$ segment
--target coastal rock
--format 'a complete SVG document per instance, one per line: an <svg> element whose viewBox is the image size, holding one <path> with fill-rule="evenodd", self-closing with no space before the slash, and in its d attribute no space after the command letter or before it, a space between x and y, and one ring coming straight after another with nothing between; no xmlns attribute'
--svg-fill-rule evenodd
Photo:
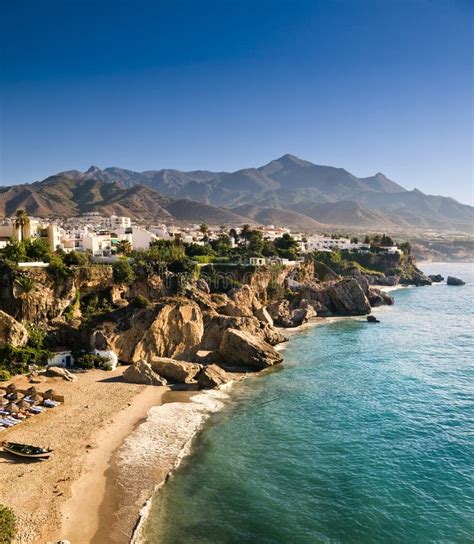
<svg viewBox="0 0 474 544"><path fill-rule="evenodd" d="M91 349L110 350L115 352L120 360L131 363L142 359L148 362L154 357L169 357L174 359L191 360L199 348L204 331L204 327L201 310L196 303L187 299L171 299L159 304L155 304L146 309L126 308L116 312L104 322L91 324L94 328L91 334Z"/></svg>
<svg viewBox="0 0 474 544"><path fill-rule="evenodd" d="M174 383L194 383L198 372L203 368L200 364L163 357L152 357L150 361L150 365L153 371L161 376L161 377Z"/></svg>
<svg viewBox="0 0 474 544"><path fill-rule="evenodd" d="M297 327L307 322L312 318L316 316L316 312L312 306L308 304L300 308L296 309L291 313L290 320L290 327Z"/></svg>
<svg viewBox="0 0 474 544"><path fill-rule="evenodd" d="M466 285L465 284L465 282L457 277L449 276L447 278L447 285L458 286Z"/></svg>
<svg viewBox="0 0 474 544"><path fill-rule="evenodd" d="M201 291L207 294L209 294L210 293L210 289L208 284L203 278L199 278L196 283L196 287Z"/></svg>
<svg viewBox="0 0 474 544"><path fill-rule="evenodd" d="M255 337L245 332L234 329L227 329L224 334L219 350L221 356L224 362L231 365L247 367L252 367L258 369L263 369L281 363L284 358L274 348L262 340Z"/></svg>
<svg viewBox="0 0 474 544"><path fill-rule="evenodd" d="M219 386L226 383L231 380L227 374L222 368L215 364L211 364L204 367L200 370L196 376L196 379L201 389L211 389Z"/></svg>
<svg viewBox="0 0 474 544"><path fill-rule="evenodd" d="M256 310L255 310L254 314L256 318L263 323L273 327L274 323L272 318L266 307L262 306L262 307Z"/></svg>
<svg viewBox="0 0 474 544"><path fill-rule="evenodd" d="M386 293L378 289L374 288L370 288L368 292L368 299L371 307L375 307L383 305L394 305L394 299Z"/></svg>
<svg viewBox="0 0 474 544"><path fill-rule="evenodd" d="M51 366L53 367L48 367L48 368L45 373L46 376L51 377L58 377L71 382L76 380L76 377L67 370L64 368Z"/></svg>
<svg viewBox="0 0 474 544"><path fill-rule="evenodd" d="M150 364L140 359L128 367L123 374L123 379L128 383L151 385L166 385L167 383L166 379L165 379L154 372Z"/></svg>
<svg viewBox="0 0 474 544"><path fill-rule="evenodd" d="M274 323L281 326L285 326L284 323L290 323L290 315L289 300L279 300L271 303L267 306L267 310Z"/></svg>
<svg viewBox="0 0 474 544"><path fill-rule="evenodd" d="M255 317L235 317L210 313L204 315L205 328L202 343L200 349L207 350L218 350L223 338L225 331L230 328L244 331L272 345L286 341L286 337L280 332L269 325L261 322Z"/></svg>
<svg viewBox="0 0 474 544"><path fill-rule="evenodd" d="M317 279L322 282L331 281L340 280L341 276L335 272L328 266L322 262L318 261L314 261L314 274Z"/></svg>
<svg viewBox="0 0 474 544"><path fill-rule="evenodd" d="M434 284L435 283L443 282L444 278L442 275L438 274L434 275L428 275L428 276Z"/></svg>
<svg viewBox="0 0 474 544"><path fill-rule="evenodd" d="M430 285L432 284L432 280L422 272L420 270L416 269L412 272L411 282L404 282L407 283L411 283L412 285L419 286L423 286Z"/></svg>
<svg viewBox="0 0 474 544"><path fill-rule="evenodd" d="M0 345L5 344L9 344L15 347L20 347L26 345L28 338L28 334L26 329L23 325L8 314L0 310Z"/></svg>
<svg viewBox="0 0 474 544"><path fill-rule="evenodd" d="M346 278L338 282L331 284L328 288L328 293L334 313L338 315L362 315L370 313L370 304L363 290L357 280L353 278Z"/></svg>

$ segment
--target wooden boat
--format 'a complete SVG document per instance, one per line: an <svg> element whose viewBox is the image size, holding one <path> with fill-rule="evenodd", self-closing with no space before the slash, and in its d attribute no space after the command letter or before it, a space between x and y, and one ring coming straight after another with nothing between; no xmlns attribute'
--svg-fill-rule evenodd
<svg viewBox="0 0 474 544"><path fill-rule="evenodd" d="M53 450L29 445L10 442L2 442L3 450L14 455L27 458L38 459L47 459L52 455Z"/></svg>

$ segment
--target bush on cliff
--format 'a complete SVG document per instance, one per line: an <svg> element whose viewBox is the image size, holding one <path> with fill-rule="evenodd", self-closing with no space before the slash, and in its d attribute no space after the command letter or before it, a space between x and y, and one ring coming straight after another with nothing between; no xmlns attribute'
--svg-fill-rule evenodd
<svg viewBox="0 0 474 544"><path fill-rule="evenodd" d="M113 264L113 278L115 283L120 284L128 284L132 283L135 279L136 275L128 259L126 258L122 258Z"/></svg>
<svg viewBox="0 0 474 544"><path fill-rule="evenodd" d="M108 358L97 354L82 353L80 354L75 354L74 356L75 366L83 369L106 368L110 363Z"/></svg>
<svg viewBox="0 0 474 544"><path fill-rule="evenodd" d="M11 379L11 375L9 371L8 370L0 369L0 382L4 381L8 381Z"/></svg>
<svg viewBox="0 0 474 544"><path fill-rule="evenodd" d="M12 509L6 506L0 504L0 544L10 544L12 543L16 533L16 521L15 516Z"/></svg>
<svg viewBox="0 0 474 544"><path fill-rule="evenodd" d="M0 346L0 368L7 370L13 375L20 374L24 374L29 371L28 366L34 364L41 366L46 365L52 354L49 350L43 349L37 349L29 346L21 347L14 347L8 343L4 345Z"/></svg>

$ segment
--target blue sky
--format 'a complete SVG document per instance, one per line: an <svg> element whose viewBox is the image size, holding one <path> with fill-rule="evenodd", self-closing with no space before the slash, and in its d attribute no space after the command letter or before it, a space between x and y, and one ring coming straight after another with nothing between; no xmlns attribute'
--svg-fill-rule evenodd
<svg viewBox="0 0 474 544"><path fill-rule="evenodd" d="M451 196L467 203L472 203L472 42L473 4L468 0L374 0L170 1L100 1L6 0L2 3L1 136L0 182L4 185L37 180L61 170L116 166L137 170L166 168L228 170L261 165L287 152L315 162L342 167L362 177L381 171L407 188Z"/></svg>

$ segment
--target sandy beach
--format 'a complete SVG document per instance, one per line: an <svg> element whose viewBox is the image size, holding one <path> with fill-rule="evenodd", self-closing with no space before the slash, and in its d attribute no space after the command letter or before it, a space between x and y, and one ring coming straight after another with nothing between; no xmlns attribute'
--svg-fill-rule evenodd
<svg viewBox="0 0 474 544"><path fill-rule="evenodd" d="M0 502L13 508L18 522L17 544L41 544L67 538L75 544L90 542L98 527L100 506L103 501L106 481L105 474L112 454L138 423L145 418L150 408L159 405L163 394L168 388L128 384L120 380L123 367L112 372L94 371L77 375L77 382L68 382L55 378L44 378L43 384L35 384L40 392L53 387L57 394L65 396L65 403L1 433L0 439L49 446L55 450L51 459L45 462L28 462L20 461L5 453L0 453ZM26 388L31 385L23 375L15 379L18 388Z"/></svg>

